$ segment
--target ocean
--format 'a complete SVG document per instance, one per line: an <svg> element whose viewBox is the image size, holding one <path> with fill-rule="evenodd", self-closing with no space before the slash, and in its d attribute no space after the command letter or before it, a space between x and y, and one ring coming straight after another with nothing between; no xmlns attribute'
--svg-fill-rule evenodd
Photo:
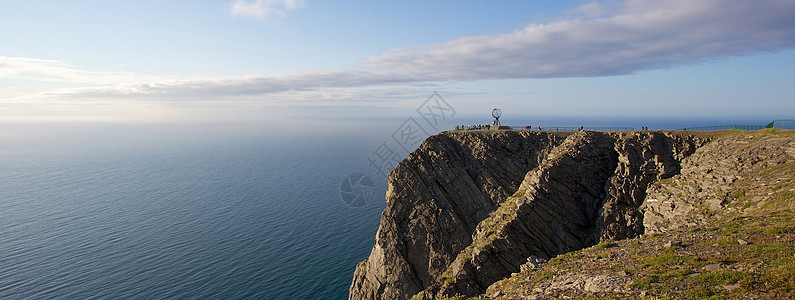
<svg viewBox="0 0 795 300"><path fill-rule="evenodd" d="M380 132L354 132L290 135L265 129L202 127L113 126L97 129L94 124L67 128L5 125L0 133L0 299L346 299L356 263L368 257L384 206L385 180L368 167L367 157L384 137ZM372 197L361 207L348 206L340 196L341 182L350 174L360 172L372 178Z"/></svg>

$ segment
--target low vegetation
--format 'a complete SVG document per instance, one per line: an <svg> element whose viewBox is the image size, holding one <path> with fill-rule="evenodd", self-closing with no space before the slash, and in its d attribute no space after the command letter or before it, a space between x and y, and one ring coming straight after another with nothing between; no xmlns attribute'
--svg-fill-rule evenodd
<svg viewBox="0 0 795 300"><path fill-rule="evenodd" d="M765 167L743 176L731 185L725 205L719 210L706 211L702 225L620 241L606 241L589 248L555 257L537 269L527 268L520 273L492 285L484 296L489 298L524 299L537 295L553 298L570 297L574 298L679 299L737 299L742 298L793 299L795 295L795 185L792 180L795 175L795 159L790 155L785 163ZM795 137L794 131L767 129L750 133L734 131L722 132L717 136L747 135L750 142L766 139ZM610 283L584 292L584 285L577 285L578 280L589 280L600 276L614 279ZM674 180L666 179L661 184L673 184Z"/></svg>

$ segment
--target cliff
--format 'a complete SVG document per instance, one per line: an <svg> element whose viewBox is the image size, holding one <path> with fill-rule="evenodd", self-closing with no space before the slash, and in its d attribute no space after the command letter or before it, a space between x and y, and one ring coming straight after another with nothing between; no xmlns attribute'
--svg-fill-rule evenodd
<svg viewBox="0 0 795 300"><path fill-rule="evenodd" d="M371 255L357 266L350 290L350 299L431 299L455 296L525 298L529 295L538 296L588 292L584 289L554 288L557 274L581 287L598 285L621 286L617 289L603 289L590 292L627 295L632 294L630 274L612 272L579 278L571 271L537 271L561 265L544 262L560 261L560 256L595 248L608 251L620 240L642 240L651 233L665 234L702 225L737 198L733 185L758 169L786 165L793 156L792 136L768 134L750 142L739 133L722 137L712 134L660 132L629 132L613 133L579 132L570 134L518 131L456 131L438 134L427 139L389 174L385 208ZM754 198L757 206L766 201Z"/></svg>

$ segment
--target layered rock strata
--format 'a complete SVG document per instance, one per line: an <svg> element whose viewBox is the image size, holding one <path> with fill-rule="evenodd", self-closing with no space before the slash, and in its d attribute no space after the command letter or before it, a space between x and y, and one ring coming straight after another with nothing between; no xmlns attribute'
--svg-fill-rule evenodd
<svg viewBox="0 0 795 300"><path fill-rule="evenodd" d="M683 161L681 174L664 181L654 183L648 190L648 195L641 208L643 212L643 223L646 233L657 233L675 230L685 227L697 226L708 214L725 209L727 204L736 197L730 194L734 189L734 183L759 170L785 163L795 155L795 147L789 138L765 138L764 143L754 139L754 134L736 134L715 141L699 149L696 155L691 156Z"/></svg>
<svg viewBox="0 0 795 300"><path fill-rule="evenodd" d="M350 290L350 299L430 299L441 296L463 295L474 296L483 293L489 285L514 273L531 257L547 258L595 244L604 239L618 239L637 236L644 232L643 213L639 208L646 197L646 189L656 181L678 174L681 161L706 142L691 136L648 132L607 133L579 132L567 136L542 132L502 131L498 132L446 132L430 137L388 176L389 188L386 196L387 204L371 255L357 266Z"/></svg>

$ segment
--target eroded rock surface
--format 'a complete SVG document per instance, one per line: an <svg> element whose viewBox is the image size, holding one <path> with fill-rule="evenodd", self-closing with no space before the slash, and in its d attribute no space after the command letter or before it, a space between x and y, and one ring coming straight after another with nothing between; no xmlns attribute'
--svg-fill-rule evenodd
<svg viewBox="0 0 795 300"><path fill-rule="evenodd" d="M605 133L579 132L568 136L526 131L502 131L498 132L446 132L429 138L389 175L388 205L382 216L381 223L371 255L357 266L350 290L350 299L406 299L410 297L430 299L440 296L464 295L473 296L482 294L489 285L520 270L529 257L549 258L559 254L593 245L604 239L618 239L637 236L644 233L643 213L639 208L644 202L647 188L655 182L678 174L681 161L706 142L691 136L648 132Z"/></svg>
<svg viewBox="0 0 795 300"><path fill-rule="evenodd" d="M388 175L389 188L386 195L387 207L383 213L373 249L369 257L358 264L349 293L349 299L407 299L435 281L453 260L457 254L471 243L471 235L478 223L488 216L502 202L515 192L527 172L537 167L552 148L564 139L564 135L536 132L446 132L430 137L425 141Z"/></svg>
<svg viewBox="0 0 795 300"><path fill-rule="evenodd" d="M754 135L739 134L723 138L698 149L695 154L683 160L681 174L650 186L645 203L641 208L644 214L643 221L646 233L656 233L699 225L708 212L722 210L731 199L732 184L756 170L785 163L789 157L795 156L795 147L790 139L767 139L762 143L753 141Z"/></svg>
<svg viewBox="0 0 795 300"><path fill-rule="evenodd" d="M682 151L679 171L661 172L658 180L651 182L641 206L636 210L642 214L645 234L635 238L604 241L592 247L566 253L547 260L532 256L520 267L520 271L492 284L478 299L624 299L655 298L793 299L793 275L791 266L795 265L795 235L792 230L795 205L793 178L795 171L795 131L768 130L752 132L730 131L711 133L693 133L702 136L711 136L712 141L698 148L691 154ZM658 159L642 156L649 167ZM716 282L717 277L727 279Z"/></svg>

